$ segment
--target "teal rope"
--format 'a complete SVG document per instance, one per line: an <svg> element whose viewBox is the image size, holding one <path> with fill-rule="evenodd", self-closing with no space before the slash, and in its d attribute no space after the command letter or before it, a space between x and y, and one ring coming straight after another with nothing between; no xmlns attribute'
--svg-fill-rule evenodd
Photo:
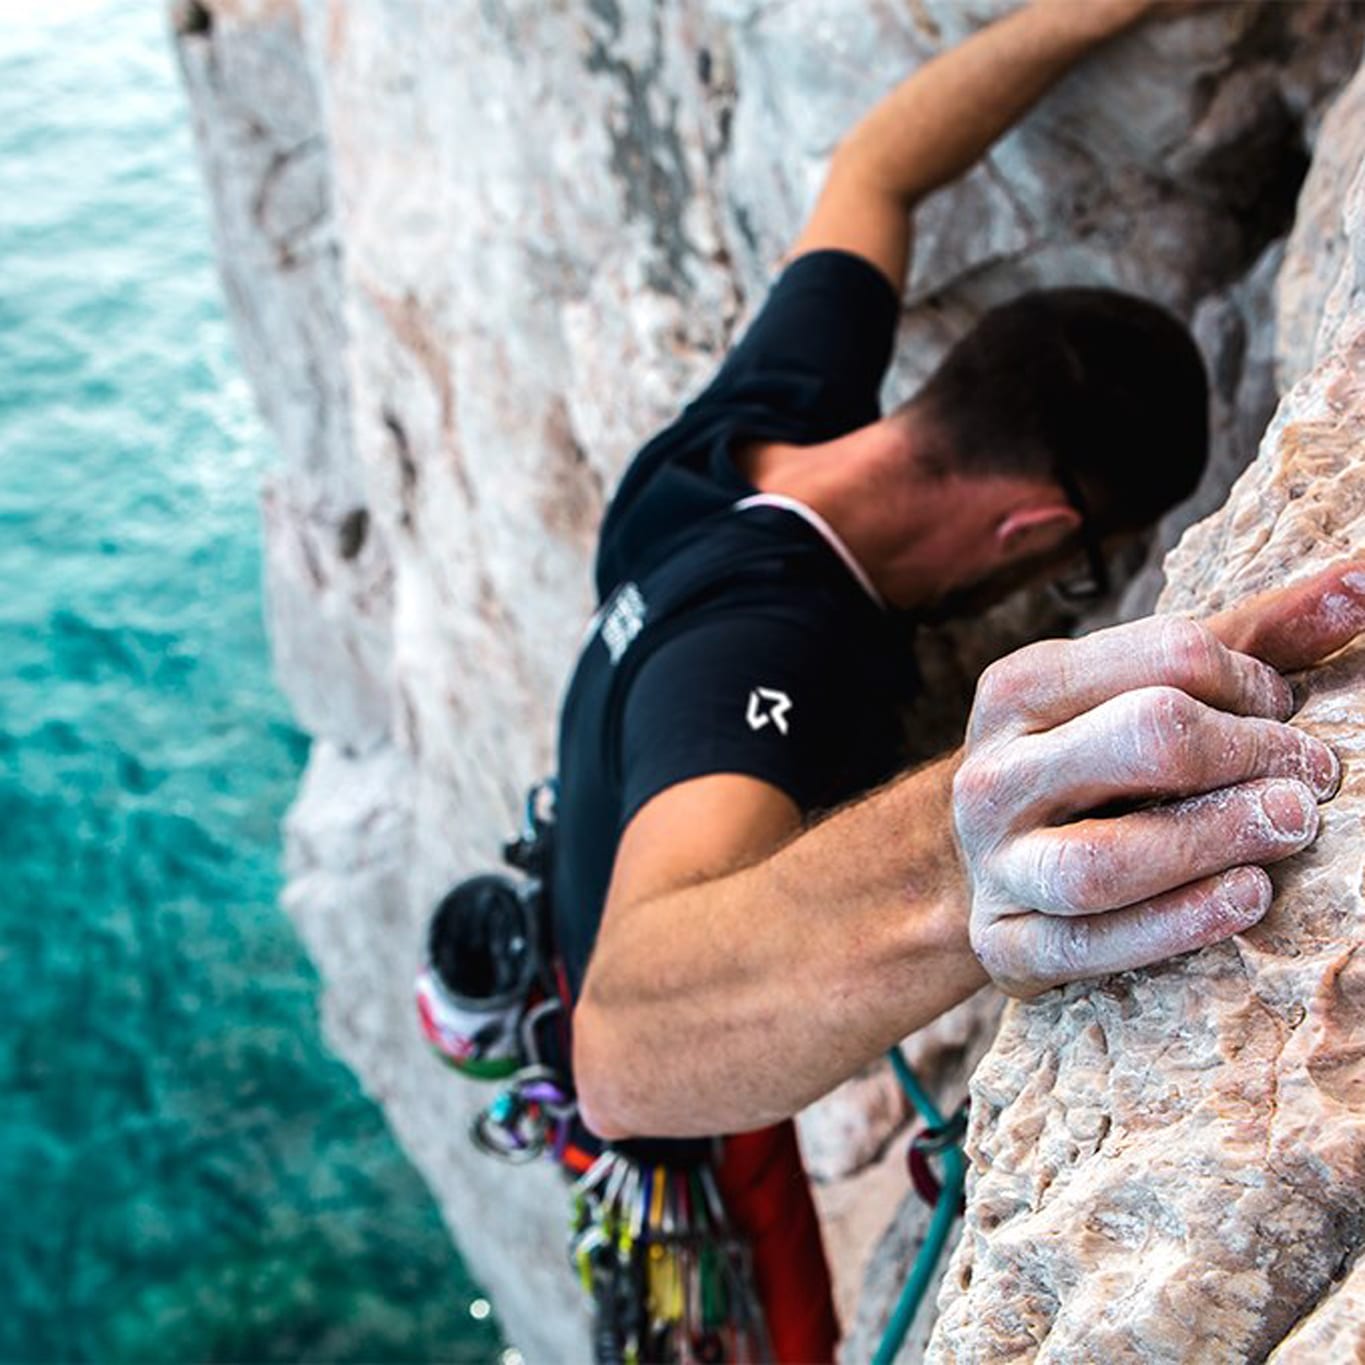
<svg viewBox="0 0 1365 1365"><path fill-rule="evenodd" d="M921 1084L906 1060L899 1046L893 1046L888 1053L894 1074L907 1096L928 1126L938 1128L944 1126L944 1120L931 1097Z"/></svg>
<svg viewBox="0 0 1365 1365"><path fill-rule="evenodd" d="M873 1360L873 1365L890 1365L903 1343L926 1293L954 1223L966 1175L966 1163L960 1148L953 1144L940 1153L942 1165L942 1187L926 1237L900 1295ZM922 1086L897 1046L888 1051L893 1071L909 1099L926 1123L935 1128L943 1127L944 1120L929 1094Z"/></svg>

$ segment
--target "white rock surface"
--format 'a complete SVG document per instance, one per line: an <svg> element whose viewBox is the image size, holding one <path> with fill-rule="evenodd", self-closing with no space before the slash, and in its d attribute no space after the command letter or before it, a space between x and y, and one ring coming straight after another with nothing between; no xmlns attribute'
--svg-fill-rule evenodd
<svg viewBox="0 0 1365 1365"><path fill-rule="evenodd" d="M453 1230L517 1344L536 1362L584 1357L583 1321L562 1255L562 1204L551 1172L506 1174L466 1148L461 1128L480 1094L447 1079L417 1047L408 984L428 906L453 877L490 863L527 784L549 764L555 704L591 603L587 563L603 499L631 452L706 379L798 224L836 137L874 97L926 57L1012 5L1006 0L788 0L578 0L454 6L439 0L176 0L178 42L215 209L223 272L245 362L281 447L282 468L265 493L270 619L282 683L318 745L289 828L289 906L330 982L325 1006L331 1037L369 1086L442 1201ZM980 309L1034 283L1106 282L1139 290L1195 318L1219 391L1216 467L1204 511L1251 456L1271 391L1266 299L1303 158L1323 100L1353 69L1365 9L1304 0L1222 6L1121 41L1069 80L965 182L923 212L903 338L886 396L901 398ZM950 632L924 646L934 691L913 723L925 753L949 741L980 663L1044 621L1033 606L1003 613L990 630ZM803 1124L812 1153L831 1177L882 1148L901 1110L877 1080L826 1100ZM877 1222L846 1206L827 1223L842 1300L849 1302ZM914 1044L949 1096L999 1006L986 1002L940 1064L925 1041Z"/></svg>

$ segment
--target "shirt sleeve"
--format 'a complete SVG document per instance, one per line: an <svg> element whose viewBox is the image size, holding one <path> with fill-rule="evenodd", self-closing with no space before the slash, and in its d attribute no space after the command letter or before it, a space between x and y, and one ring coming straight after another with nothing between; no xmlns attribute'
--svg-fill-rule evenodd
<svg viewBox="0 0 1365 1365"><path fill-rule="evenodd" d="M814 439L831 439L880 416L879 392L892 356L900 304L886 276L864 258L841 250L821 250L800 256L781 273L755 318L705 390L688 407L689 414L703 408L758 405L801 419Z"/></svg>
<svg viewBox="0 0 1365 1365"><path fill-rule="evenodd" d="M711 774L738 773L765 780L785 792L805 814L821 808L851 716L837 650L814 622L776 613L752 610L704 617L657 647L632 681L624 706L621 736L622 828L650 798L676 783Z"/></svg>

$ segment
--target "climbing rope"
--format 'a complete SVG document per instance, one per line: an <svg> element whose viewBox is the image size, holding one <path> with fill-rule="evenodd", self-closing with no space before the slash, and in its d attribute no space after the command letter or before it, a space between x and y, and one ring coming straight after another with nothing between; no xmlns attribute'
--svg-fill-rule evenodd
<svg viewBox="0 0 1365 1365"><path fill-rule="evenodd" d="M917 1154L921 1171L914 1181L923 1196L929 1188L921 1182L925 1175L938 1187L929 1229L892 1313L873 1360L873 1365L891 1365L913 1322L945 1248L953 1224L961 1207L967 1165L959 1143L965 1127L966 1104L946 1121L896 1045L888 1053L894 1073L908 1099L927 1126L927 1131L917 1136L911 1148L911 1170L915 1173ZM942 1180L936 1182L928 1172L927 1156L937 1154L942 1164Z"/></svg>

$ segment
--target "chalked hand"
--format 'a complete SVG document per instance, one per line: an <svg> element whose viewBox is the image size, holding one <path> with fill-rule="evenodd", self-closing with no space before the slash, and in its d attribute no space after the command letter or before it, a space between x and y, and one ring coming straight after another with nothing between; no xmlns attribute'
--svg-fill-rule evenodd
<svg viewBox="0 0 1365 1365"><path fill-rule="evenodd" d="M1365 629L1365 565L1348 562L1285 590L1264 594L1203 624L1173 617L1147 619L1072 641L1048 641L1026 648L993 665L981 678L954 787L954 824L972 884L971 943L987 972L1006 992L1026 998L1061 983L1143 966L1219 941L1256 923L1270 906L1271 886L1264 866L1304 849L1318 833L1317 803L1335 794L1340 766L1329 747L1286 723L1294 708L1293 690L1276 669L1300 669L1336 651Z"/></svg>

